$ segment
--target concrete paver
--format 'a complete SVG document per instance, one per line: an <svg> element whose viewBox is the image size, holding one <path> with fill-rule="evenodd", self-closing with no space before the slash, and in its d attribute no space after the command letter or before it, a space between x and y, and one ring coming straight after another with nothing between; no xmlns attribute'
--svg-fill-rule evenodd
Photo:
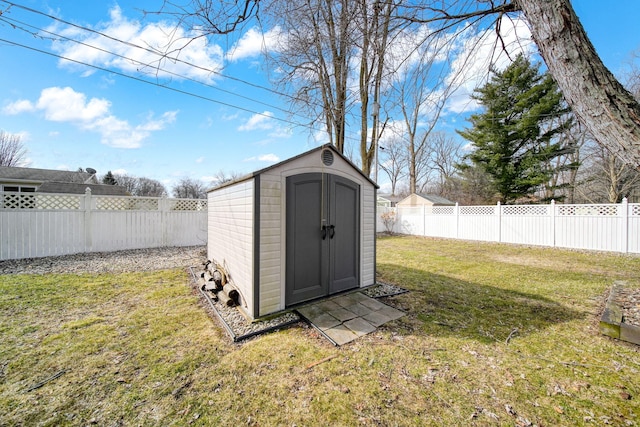
<svg viewBox="0 0 640 427"><path fill-rule="evenodd" d="M367 296L358 291L314 303L298 308L297 311L337 345L342 345L352 341L359 337L372 332L378 327L390 321L398 319L406 314L405 313Z"/></svg>

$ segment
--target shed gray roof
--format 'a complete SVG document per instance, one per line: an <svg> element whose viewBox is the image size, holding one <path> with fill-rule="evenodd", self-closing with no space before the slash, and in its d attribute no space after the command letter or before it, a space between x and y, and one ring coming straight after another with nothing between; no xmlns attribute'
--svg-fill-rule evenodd
<svg viewBox="0 0 640 427"><path fill-rule="evenodd" d="M417 193L417 195L431 202L435 205L455 205L455 203L443 197L436 195L433 194Z"/></svg>
<svg viewBox="0 0 640 427"><path fill-rule="evenodd" d="M363 173L361 169L359 168L344 155L338 151L333 144L329 143L319 146L295 156L279 162L262 169L252 172L237 179L219 184L206 191L211 192L231 185L251 179L265 172L297 159L325 149L331 149L335 154L339 156L358 172L363 177L373 185L377 190L379 187L376 182Z"/></svg>
<svg viewBox="0 0 640 427"><path fill-rule="evenodd" d="M33 182L45 182L49 181L62 182L71 182L82 183L90 179L93 175L86 172L68 171L45 169L0 166L0 181Z"/></svg>

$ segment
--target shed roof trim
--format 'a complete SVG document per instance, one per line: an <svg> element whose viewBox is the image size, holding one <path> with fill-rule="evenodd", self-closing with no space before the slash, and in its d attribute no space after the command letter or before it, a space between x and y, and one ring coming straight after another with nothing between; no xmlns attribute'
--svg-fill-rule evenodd
<svg viewBox="0 0 640 427"><path fill-rule="evenodd" d="M211 192L232 185L249 180L261 174L285 164L296 160L300 158L325 149L330 149L345 161L352 167L364 178L372 184L376 189L380 187L371 179L363 173L361 169L354 164L350 160L337 150L333 144L325 144L315 148L267 167L253 172L234 180L223 183L208 190L207 192Z"/></svg>

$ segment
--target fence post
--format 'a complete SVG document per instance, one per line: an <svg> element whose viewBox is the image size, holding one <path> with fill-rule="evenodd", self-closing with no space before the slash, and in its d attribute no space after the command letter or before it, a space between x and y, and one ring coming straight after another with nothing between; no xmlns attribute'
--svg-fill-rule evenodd
<svg viewBox="0 0 640 427"><path fill-rule="evenodd" d="M552 247L556 247L556 224L555 205L555 201L553 198L550 203L551 228L551 237Z"/></svg>
<svg viewBox="0 0 640 427"><path fill-rule="evenodd" d="M459 238L459 203L457 202L455 202L454 212L455 220L455 237L456 239Z"/></svg>
<svg viewBox="0 0 640 427"><path fill-rule="evenodd" d="M84 251L85 253L92 252L92 226L91 222L92 198L92 194L91 190L88 186L85 190L84 203L84 219L85 225L84 229L85 237L84 235L85 246Z"/></svg>
<svg viewBox="0 0 640 427"><path fill-rule="evenodd" d="M622 222L623 220L622 229L622 233L623 245L622 250L624 253L628 253L629 227L628 226L629 217L628 200L625 196L621 201L622 217L623 215Z"/></svg>
<svg viewBox="0 0 640 427"><path fill-rule="evenodd" d="M426 217L427 216L426 211L426 205L423 204L422 206L423 226L423 231L422 236L426 236L426 226L427 222Z"/></svg>
<svg viewBox="0 0 640 427"><path fill-rule="evenodd" d="M167 221L168 201L165 195L164 195L158 200L159 204L159 208L161 217L162 242L163 247L168 246L168 232L167 227L168 229Z"/></svg>
<svg viewBox="0 0 640 427"><path fill-rule="evenodd" d="M501 237L501 204L499 200L497 203L497 221L498 227L497 234L498 232L498 237L497 241L500 242L502 242Z"/></svg>

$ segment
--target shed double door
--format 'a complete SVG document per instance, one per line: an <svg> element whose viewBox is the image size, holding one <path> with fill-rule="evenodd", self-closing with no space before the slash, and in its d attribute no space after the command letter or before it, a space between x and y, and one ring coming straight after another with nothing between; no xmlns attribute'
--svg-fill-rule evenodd
<svg viewBox="0 0 640 427"><path fill-rule="evenodd" d="M306 173L288 177L286 184L286 302L287 306L354 288L359 287L360 239L360 186L351 180L332 174Z"/></svg>

